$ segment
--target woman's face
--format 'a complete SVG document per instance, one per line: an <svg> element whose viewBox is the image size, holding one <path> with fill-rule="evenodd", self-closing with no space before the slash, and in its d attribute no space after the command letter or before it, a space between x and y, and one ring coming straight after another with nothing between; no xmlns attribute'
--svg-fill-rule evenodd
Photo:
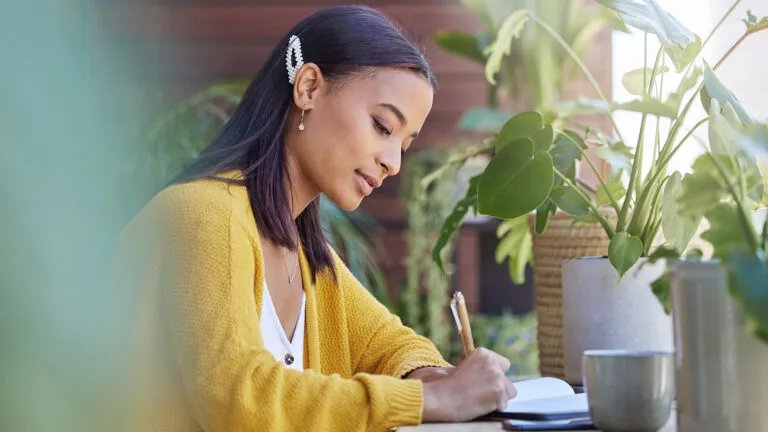
<svg viewBox="0 0 768 432"><path fill-rule="evenodd" d="M299 181L309 194L323 193L344 210L353 210L358 207L362 199L379 186L386 177L395 175L400 171L402 154L407 150L421 129L432 106L434 89L425 78L411 71L389 68L379 68L368 74L359 74L331 84L318 76L316 92L308 99L298 98L297 105L310 108L304 114L304 131L298 131L298 120L287 128L290 153L299 171Z"/></svg>

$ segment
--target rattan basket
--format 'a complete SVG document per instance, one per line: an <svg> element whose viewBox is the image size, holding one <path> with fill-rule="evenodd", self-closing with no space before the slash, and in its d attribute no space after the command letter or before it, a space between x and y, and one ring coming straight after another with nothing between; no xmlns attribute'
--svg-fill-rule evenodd
<svg viewBox="0 0 768 432"><path fill-rule="evenodd" d="M573 218L563 213L558 213L551 217L546 231L542 234L536 234L533 228L534 216L529 217L529 225L533 235L533 268L535 307L538 318L538 329L537 336L539 349L540 371L543 376L564 378L563 327L561 277L562 260L590 256L606 256L608 251L609 240L603 228L598 224L579 224L572 226ZM610 219L615 219L615 213L605 215Z"/></svg>

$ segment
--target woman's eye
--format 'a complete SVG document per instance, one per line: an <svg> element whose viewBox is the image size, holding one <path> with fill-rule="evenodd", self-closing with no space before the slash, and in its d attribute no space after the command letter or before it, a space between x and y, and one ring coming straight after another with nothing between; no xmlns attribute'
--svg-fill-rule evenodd
<svg viewBox="0 0 768 432"><path fill-rule="evenodd" d="M379 133L387 137L391 135L391 132L378 121L379 120L374 119L374 126Z"/></svg>

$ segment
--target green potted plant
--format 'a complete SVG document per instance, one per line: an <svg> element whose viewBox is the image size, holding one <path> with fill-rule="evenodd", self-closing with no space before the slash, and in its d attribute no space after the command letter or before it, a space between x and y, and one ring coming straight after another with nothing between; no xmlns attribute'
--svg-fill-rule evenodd
<svg viewBox="0 0 768 432"><path fill-rule="evenodd" d="M535 311L537 317L540 373L563 378L562 301L560 294L560 260L582 254L605 254L609 241L599 225L585 223L575 228L571 226L572 218L563 212L557 212L547 233L533 233L533 218L505 221L497 226L498 243L495 259L500 264L507 263L511 280L517 284L524 284L527 267L535 257L539 264L533 268ZM488 83L486 106L469 108L459 122L459 129L484 135L498 130L517 110L534 109L549 113L563 98L564 92L578 82L580 71L575 67L572 57L546 30L528 25L519 37L510 41L508 52L499 62L498 71ZM485 52L501 29L506 17L523 8L530 8L559 34L580 57L586 54L596 37L608 27L627 30L611 10L579 1L548 0L533 2L522 0L504 0L482 1L462 0L463 4L476 15L484 28L476 33L446 30L435 35L435 42L446 51L483 65L488 61ZM484 168L490 159L483 154L485 148L481 145L467 148L459 146L449 163L461 164L467 158L475 165ZM577 121L571 116L563 115L552 120L556 123ZM589 185L577 176L575 180L590 190ZM424 183L429 183L434 177L428 177Z"/></svg>
<svg viewBox="0 0 768 432"><path fill-rule="evenodd" d="M745 38L741 38L711 69L701 57L701 49L731 12L732 7L703 41L652 0L641 3L625 0L598 0L601 4L614 10L627 25L644 32L657 38L661 45L652 65L625 74L622 83L638 99L622 103L608 101L584 63L556 31L533 12L521 9L508 17L489 53L487 72L492 76L511 39L518 37L527 22L532 22L544 29L565 48L588 79L600 99L596 101L581 100L561 105L554 115L554 119L577 112L596 112L608 114L613 131L558 128L551 113L525 112L512 117L486 145L493 156L484 172L472 180L466 197L446 220L441 238L435 248L435 261L440 265L440 248L454 232L469 209L497 218L518 221L535 210L537 228L545 228L549 218L558 208L580 221L597 221L611 240L607 256L565 261L563 268L563 306L565 366L566 379L573 383L581 382L580 360L584 349L603 348L672 349L671 322L652 293L650 284L664 272L664 263L646 263L663 231L666 243L678 250L686 250L701 220L680 216L677 200L682 192L682 174L668 170L670 160L708 118L702 118L688 131L684 122L705 81ZM627 110L641 113L640 131L634 149L629 149L612 117L616 110ZM603 158L630 153L633 157L606 179L586 152L588 143L598 146ZM644 155L646 124L649 117L669 118L670 126L666 133L656 131L652 159ZM593 196L575 180L575 163L584 158L601 183ZM664 93L664 74L680 73L680 84L664 99L656 95ZM606 217L605 208L615 213L615 218Z"/></svg>
<svg viewBox="0 0 768 432"><path fill-rule="evenodd" d="M768 213L764 178L755 159L768 160L768 125L753 120L739 102L714 75L706 73L702 103L709 114L709 145L707 151L694 162L692 172L682 180L682 193L677 200L680 216L694 220L705 219L710 227L701 236L712 245L712 260L703 260L696 258L680 259L680 250L659 249L657 255L672 258L670 285L664 279L656 286L661 299L668 301L671 296L677 346L678 408L679 430L685 432L709 429L728 432L768 429L768 363ZM745 21L747 35L768 27L768 17L758 21L751 13Z"/></svg>

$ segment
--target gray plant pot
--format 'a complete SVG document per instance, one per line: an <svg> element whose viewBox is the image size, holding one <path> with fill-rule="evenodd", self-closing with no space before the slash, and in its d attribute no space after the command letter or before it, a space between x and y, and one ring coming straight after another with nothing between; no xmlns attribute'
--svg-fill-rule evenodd
<svg viewBox="0 0 768 432"><path fill-rule="evenodd" d="M665 262L649 263L642 259L619 280L618 274L607 258L596 257L563 260L562 276L565 380L571 384L577 385L582 383L582 355L587 350L616 349L650 351L673 351L672 318L666 315L661 304L651 290L650 283L654 281L664 272Z"/></svg>
<svg viewBox="0 0 768 432"><path fill-rule="evenodd" d="M768 345L759 340L747 331L739 309L728 294L725 270L715 262L692 262L680 261L671 265L671 287L673 298L676 359L678 431L682 432L707 431L730 432L768 432Z"/></svg>

